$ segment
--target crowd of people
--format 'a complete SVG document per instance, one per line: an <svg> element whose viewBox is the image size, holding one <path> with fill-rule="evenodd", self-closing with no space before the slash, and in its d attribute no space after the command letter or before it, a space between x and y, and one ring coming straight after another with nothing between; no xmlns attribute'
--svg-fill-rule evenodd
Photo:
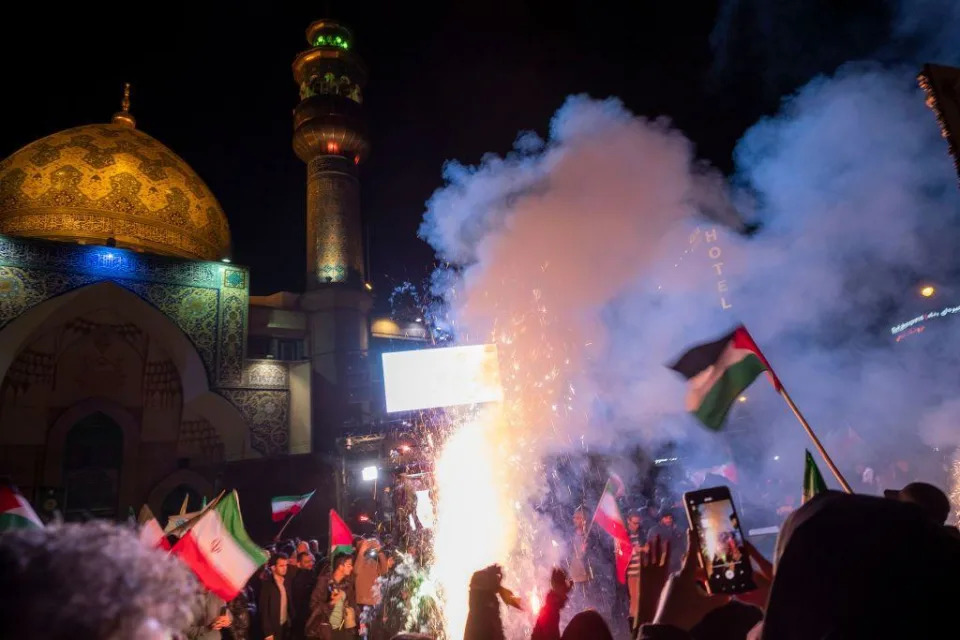
<svg viewBox="0 0 960 640"><path fill-rule="evenodd" d="M949 632L960 561L960 532L946 522L952 509L944 493L933 486L915 483L881 497L823 492L793 512L782 527L771 562L747 541L739 552L751 559L756 589L731 596L708 593L695 532L679 525L671 512L629 511L627 522L632 549L626 577L636 585L624 607L591 608L590 589L616 577L595 569L586 514L579 510L572 518L573 551L565 566L554 568L530 640L610 639L624 635L641 640L934 638ZM243 590L228 603L201 589L190 571L173 556L143 545L128 527L95 521L5 532L0 541L0 637L49 639L248 640L429 638L402 633L410 627L410 611L390 608L410 597L410 576L399 570L411 558L374 538L355 538L353 549L324 558L317 540L289 540L269 546L270 560L252 576ZM499 640L513 637L509 607L529 607L504 586L510 579L499 566L479 568L470 582L469 611L463 640ZM436 610L418 612L425 617L437 616ZM448 629L448 639L461 635Z"/></svg>

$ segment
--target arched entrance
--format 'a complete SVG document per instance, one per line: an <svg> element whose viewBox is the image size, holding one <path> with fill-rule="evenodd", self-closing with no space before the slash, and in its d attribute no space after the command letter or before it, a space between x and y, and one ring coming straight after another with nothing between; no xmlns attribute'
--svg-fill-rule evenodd
<svg viewBox="0 0 960 640"><path fill-rule="evenodd" d="M121 474L123 463L123 429L105 413L95 412L84 417L74 424L67 433L63 458L63 478L65 493L64 518L68 520L83 520L91 518L115 519L118 515Z"/></svg>

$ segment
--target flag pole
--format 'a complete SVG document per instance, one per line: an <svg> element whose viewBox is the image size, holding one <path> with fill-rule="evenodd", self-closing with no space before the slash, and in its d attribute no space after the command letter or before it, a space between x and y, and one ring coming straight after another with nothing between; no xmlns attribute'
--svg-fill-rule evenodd
<svg viewBox="0 0 960 640"><path fill-rule="evenodd" d="M217 505L226 493L224 489L217 497L198 513L196 517L186 522L165 534L167 536L174 536L191 528L200 518Z"/></svg>
<svg viewBox="0 0 960 640"><path fill-rule="evenodd" d="M853 490L835 464L821 443L819 439L790 396L781 383L778 390L804 429L818 451L846 493L852 494Z"/></svg>
<svg viewBox="0 0 960 640"><path fill-rule="evenodd" d="M292 521L293 518L299 511L293 512L287 517L286 521L280 530L276 535L274 539L274 543L275 542L279 541L288 524Z"/></svg>

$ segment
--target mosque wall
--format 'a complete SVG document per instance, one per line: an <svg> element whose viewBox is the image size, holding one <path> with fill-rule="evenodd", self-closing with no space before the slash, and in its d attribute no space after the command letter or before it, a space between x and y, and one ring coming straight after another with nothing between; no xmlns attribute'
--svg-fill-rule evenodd
<svg viewBox="0 0 960 640"><path fill-rule="evenodd" d="M110 517L148 501L165 502L157 492L173 475L189 470L212 487L230 462L289 453L290 375L286 362L244 359L248 303L248 272L228 264L171 259L100 246L83 246L0 237L0 473L11 475L29 496L44 491L66 503L67 511L79 504L95 515ZM207 491L195 481L190 485L196 492Z"/></svg>

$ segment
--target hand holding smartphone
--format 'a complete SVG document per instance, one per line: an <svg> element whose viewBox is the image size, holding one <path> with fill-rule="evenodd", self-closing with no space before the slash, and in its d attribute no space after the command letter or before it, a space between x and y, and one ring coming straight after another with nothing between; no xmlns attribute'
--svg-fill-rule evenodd
<svg viewBox="0 0 960 640"><path fill-rule="evenodd" d="M756 586L754 582L750 560L745 547L745 541L732 497L727 487L722 486L684 493L684 502L690 524L696 536L701 563L707 576L708 591L712 594L738 594L754 590Z"/></svg>

